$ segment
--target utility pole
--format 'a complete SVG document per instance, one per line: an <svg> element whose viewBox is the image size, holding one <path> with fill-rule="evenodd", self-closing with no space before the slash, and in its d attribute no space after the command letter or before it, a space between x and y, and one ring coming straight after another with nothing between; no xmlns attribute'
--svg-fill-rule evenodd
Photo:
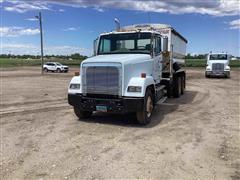
<svg viewBox="0 0 240 180"><path fill-rule="evenodd" d="M40 11L38 16L34 16L39 20L40 31L41 45L41 73L43 76L43 66L44 62L43 55L43 40L42 25L42 18L41 13Z"/></svg>

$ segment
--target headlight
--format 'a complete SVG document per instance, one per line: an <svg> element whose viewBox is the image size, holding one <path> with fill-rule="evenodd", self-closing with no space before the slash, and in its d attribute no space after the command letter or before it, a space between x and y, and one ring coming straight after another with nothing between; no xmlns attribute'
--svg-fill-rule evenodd
<svg viewBox="0 0 240 180"><path fill-rule="evenodd" d="M226 66L225 70L230 70L230 67L228 66Z"/></svg>
<svg viewBox="0 0 240 180"><path fill-rule="evenodd" d="M70 84L70 89L80 89L80 84Z"/></svg>
<svg viewBox="0 0 240 180"><path fill-rule="evenodd" d="M141 92L142 91L142 87L140 86L128 86L128 90L126 91L131 92Z"/></svg>
<svg viewBox="0 0 240 180"><path fill-rule="evenodd" d="M211 70L210 67L207 67L206 70Z"/></svg>

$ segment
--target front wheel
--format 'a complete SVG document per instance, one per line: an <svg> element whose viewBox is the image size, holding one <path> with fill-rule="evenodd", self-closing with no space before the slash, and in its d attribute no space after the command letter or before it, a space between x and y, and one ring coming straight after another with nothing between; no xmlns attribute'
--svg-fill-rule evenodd
<svg viewBox="0 0 240 180"><path fill-rule="evenodd" d="M80 119L84 119L89 118L92 114L92 112L90 111L81 111L78 107L74 107L74 112L76 116Z"/></svg>
<svg viewBox="0 0 240 180"><path fill-rule="evenodd" d="M230 78L230 72L228 72L225 77L228 78Z"/></svg>
<svg viewBox="0 0 240 180"><path fill-rule="evenodd" d="M153 95L150 89L149 88L146 92L144 99L144 104L143 111L137 112L136 114L138 122L143 125L149 124L151 122L151 118L154 107L154 102Z"/></svg>
<svg viewBox="0 0 240 180"><path fill-rule="evenodd" d="M205 77L207 78L211 77L206 73L205 72Z"/></svg>

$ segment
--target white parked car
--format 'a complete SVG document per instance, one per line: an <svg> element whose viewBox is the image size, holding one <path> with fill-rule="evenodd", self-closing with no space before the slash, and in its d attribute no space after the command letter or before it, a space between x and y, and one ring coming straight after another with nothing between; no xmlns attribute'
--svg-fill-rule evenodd
<svg viewBox="0 0 240 180"><path fill-rule="evenodd" d="M68 72L69 68L68 66L60 64L61 63L55 62L48 62L44 64L43 68L45 72L51 71L52 72L60 72L58 73L63 72Z"/></svg>
<svg viewBox="0 0 240 180"><path fill-rule="evenodd" d="M213 76L223 76L227 78L231 77L230 76L230 68L229 63L230 59L230 55L226 53L210 53L207 58L207 66L206 68L205 75L207 78Z"/></svg>

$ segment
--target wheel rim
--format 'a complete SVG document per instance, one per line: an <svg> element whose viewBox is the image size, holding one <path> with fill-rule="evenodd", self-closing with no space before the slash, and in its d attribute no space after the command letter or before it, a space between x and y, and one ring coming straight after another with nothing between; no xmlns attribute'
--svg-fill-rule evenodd
<svg viewBox="0 0 240 180"><path fill-rule="evenodd" d="M147 100L147 109L146 107L147 114L148 119L150 116L151 116L153 108L153 105L152 98L149 96Z"/></svg>

